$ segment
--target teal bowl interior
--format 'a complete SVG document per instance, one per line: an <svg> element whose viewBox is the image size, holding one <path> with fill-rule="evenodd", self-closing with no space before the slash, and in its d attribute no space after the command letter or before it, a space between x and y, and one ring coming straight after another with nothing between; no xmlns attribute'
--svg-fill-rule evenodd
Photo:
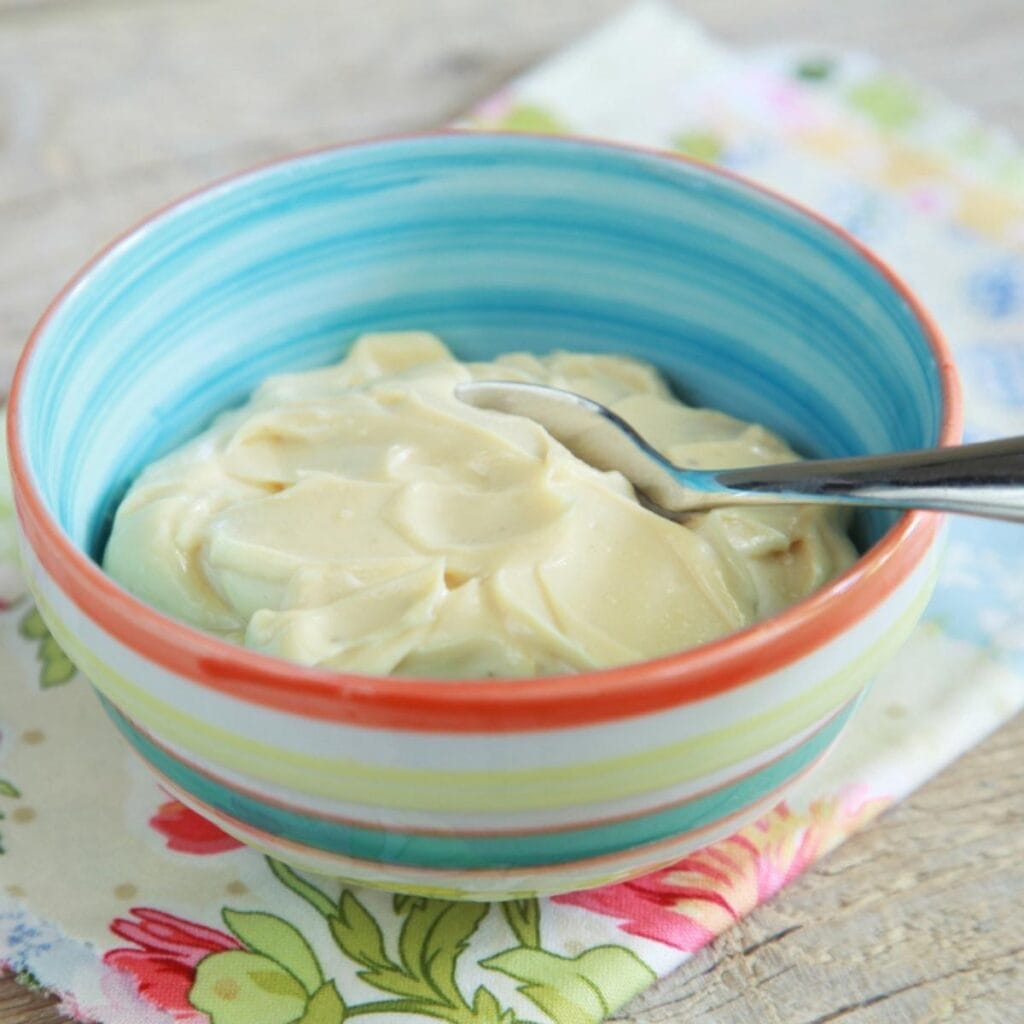
<svg viewBox="0 0 1024 1024"><path fill-rule="evenodd" d="M831 228L784 202L709 169L662 156L576 141L514 136L454 134L379 141L302 156L231 180L172 207L114 246L75 285L42 328L22 379L21 426L29 463L44 500L72 541L98 559L113 511L128 485L144 465L193 434L222 409L241 402L266 375L323 365L341 357L356 335L369 330L425 329L436 332L464 359L482 359L510 350L576 349L631 354L660 366L685 399L766 424L808 455L842 455L933 445L940 435L940 374L919 318L881 270ZM873 512L860 523L862 545L876 540L894 520L891 513Z"/></svg>

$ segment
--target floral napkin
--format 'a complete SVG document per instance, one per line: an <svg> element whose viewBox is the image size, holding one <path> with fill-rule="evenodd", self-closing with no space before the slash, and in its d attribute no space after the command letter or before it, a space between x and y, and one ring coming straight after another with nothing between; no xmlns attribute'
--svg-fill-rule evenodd
<svg viewBox="0 0 1024 1024"><path fill-rule="evenodd" d="M547 900L488 905L391 896L296 873L243 847L163 793L105 720L91 689L54 642L22 592L13 563L10 499L0 487L0 962L26 982L60 994L65 1011L83 1020L127 1024L185 1021L194 1024L338 1024L345 1020L465 1024L584 1024L601 1020L775 892L856 830L974 744L1024 705L1024 552L1015 528L963 520L953 522L945 571L924 622L896 660L882 672L835 752L783 805L737 834L643 879ZM937 317L958 353L972 437L1024 432L1024 156L1008 139L866 58L816 51L730 51L666 8L645 3L522 78L472 112L467 126L577 133L657 146L724 164L802 200L862 237L905 276Z"/></svg>

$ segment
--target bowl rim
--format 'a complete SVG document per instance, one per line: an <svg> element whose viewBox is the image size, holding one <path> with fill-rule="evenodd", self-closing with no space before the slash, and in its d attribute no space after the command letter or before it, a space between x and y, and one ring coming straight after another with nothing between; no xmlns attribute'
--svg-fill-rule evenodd
<svg viewBox="0 0 1024 1024"><path fill-rule="evenodd" d="M593 725L685 705L734 690L811 653L866 615L912 573L938 535L940 513L908 511L851 567L802 600L771 617L707 643L653 659L608 668L541 677L455 680L364 675L307 667L239 646L165 615L125 591L64 533L36 489L19 430L22 390L36 346L59 309L107 257L160 220L192 202L283 165L338 153L412 141L528 140L546 145L584 147L615 155L642 156L729 181L759 201L781 206L789 215L814 221L870 266L905 303L931 349L939 379L941 397L940 446L958 443L962 430L961 391L950 349L935 321L893 269L847 231L801 203L730 170L655 148L568 135L464 129L444 129L380 136L324 146L272 159L220 178L162 206L113 239L77 271L52 300L33 329L19 359L7 399L8 452L18 518L35 557L80 612L135 653L199 685L271 709L352 725L426 732L502 733Z"/></svg>

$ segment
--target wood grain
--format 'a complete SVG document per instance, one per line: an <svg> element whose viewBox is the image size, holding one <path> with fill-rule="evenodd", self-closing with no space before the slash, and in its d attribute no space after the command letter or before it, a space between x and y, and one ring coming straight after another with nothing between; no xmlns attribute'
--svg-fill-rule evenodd
<svg viewBox="0 0 1024 1024"><path fill-rule="evenodd" d="M621 7L614 0L319 0L0 0L0 393L30 326L69 273L111 236L168 198L265 157L326 142L440 123ZM945 1021L1011 1024L1024 1020L1024 776L1024 717L1011 724L629 1006L615 1019L636 1024L706 1020L719 1024L860 1024ZM870 51L1024 136L1024 5L1018 0L865 0L841 4L810 0L687 0L679 6L732 43L807 40ZM0 1024L51 1024L61 1018L46 999L0 978Z"/></svg>

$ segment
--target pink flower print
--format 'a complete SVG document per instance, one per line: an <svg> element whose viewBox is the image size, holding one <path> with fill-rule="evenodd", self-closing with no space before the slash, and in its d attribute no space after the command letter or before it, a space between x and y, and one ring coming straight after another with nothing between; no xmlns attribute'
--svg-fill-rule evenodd
<svg viewBox="0 0 1024 1024"><path fill-rule="evenodd" d="M166 838L168 848L175 851L199 855L210 855L238 849L244 845L179 801L172 799L160 805L155 814L149 820L150 826Z"/></svg>
<svg viewBox="0 0 1024 1024"><path fill-rule="evenodd" d="M188 999L198 963L212 953L242 949L232 936L156 909L137 906L130 911L137 920L118 918L111 922L110 929L115 935L132 943L138 948L125 947L108 951L103 958L106 964L133 977L139 997L149 1003L170 1013L175 1020L189 1024L207 1024L207 1015L194 1009Z"/></svg>
<svg viewBox="0 0 1024 1024"><path fill-rule="evenodd" d="M765 816L730 837L691 854L672 865L643 877L593 890L552 897L554 901L583 907L597 913L621 919L620 929L691 953L701 948L737 920L774 895L820 857L834 849L847 836L860 828L891 802L887 799L867 799L863 787L853 787L838 798L813 803L805 815L795 814L783 803Z"/></svg>

